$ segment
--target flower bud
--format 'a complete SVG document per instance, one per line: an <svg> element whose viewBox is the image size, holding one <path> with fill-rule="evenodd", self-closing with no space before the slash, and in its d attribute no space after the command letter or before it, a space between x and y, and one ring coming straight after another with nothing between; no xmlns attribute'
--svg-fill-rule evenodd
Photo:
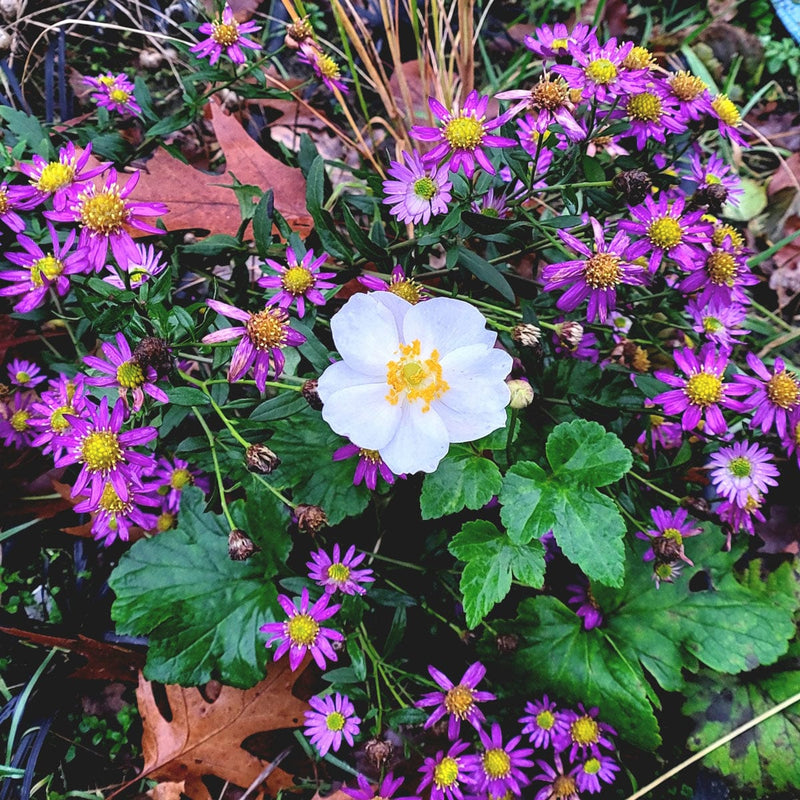
<svg viewBox="0 0 800 800"><path fill-rule="evenodd" d="M542 334L539 327L531 323L521 323L515 326L511 334L512 340L522 346L529 347L534 347L539 344Z"/></svg>
<svg viewBox="0 0 800 800"><path fill-rule="evenodd" d="M247 536L245 532L239 529L234 529L230 531L228 539L228 554L230 559L234 561L244 561L250 558L256 552L261 549Z"/></svg>
<svg viewBox="0 0 800 800"><path fill-rule="evenodd" d="M301 392L303 397L311 408L318 411L321 411L323 407L323 403L319 397L317 388L318 384L318 380L307 380L303 385Z"/></svg>
<svg viewBox="0 0 800 800"><path fill-rule="evenodd" d="M511 395L509 404L510 408L517 410L525 408L530 405L534 397L534 392L529 382L522 378L505 381L508 387Z"/></svg>
<svg viewBox="0 0 800 800"><path fill-rule="evenodd" d="M619 172L613 179L612 184L614 188L622 195L628 204L632 205L636 205L642 202L650 193L652 186L652 182L648 174L642 170L636 169Z"/></svg>
<svg viewBox="0 0 800 800"><path fill-rule="evenodd" d="M301 504L296 507L294 511L294 515L298 528L301 532L308 533L313 536L327 526L328 522L327 516L322 508L318 506Z"/></svg>
<svg viewBox="0 0 800 800"><path fill-rule="evenodd" d="M165 340L157 337L150 336L142 339L135 348L132 354L132 359L136 362L145 370L149 367L153 368L159 378L166 377L173 368L172 350Z"/></svg>
<svg viewBox="0 0 800 800"><path fill-rule="evenodd" d="M269 474L280 465L281 459L269 448L265 445L261 444L253 444L248 447L245 454L245 463L248 471L264 474Z"/></svg>
<svg viewBox="0 0 800 800"><path fill-rule="evenodd" d="M309 21L308 16L294 22L287 27L284 43L289 49L299 49L301 45L309 39L313 39L313 29Z"/></svg>
<svg viewBox="0 0 800 800"><path fill-rule="evenodd" d="M575 321L566 321L555 326L558 338L561 345L567 349L574 350L580 345L584 335L584 329L582 325Z"/></svg>

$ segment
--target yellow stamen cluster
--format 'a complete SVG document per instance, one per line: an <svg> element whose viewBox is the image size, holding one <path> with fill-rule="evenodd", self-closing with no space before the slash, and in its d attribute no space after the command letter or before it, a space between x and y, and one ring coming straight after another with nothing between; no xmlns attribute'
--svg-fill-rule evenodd
<svg viewBox="0 0 800 800"><path fill-rule="evenodd" d="M119 195L119 188L115 185L105 188L96 195L92 189L79 195L79 213L81 224L97 235L108 235L119 232L124 224L128 221L130 214L123 199Z"/></svg>
<svg viewBox="0 0 800 800"><path fill-rule="evenodd" d="M712 101L711 105L713 109L722 122L730 126L735 127L740 123L741 119L740 113L732 101L724 94L719 94Z"/></svg>
<svg viewBox="0 0 800 800"><path fill-rule="evenodd" d="M171 488L179 491L190 485L194 485L194 477L188 469L181 468L173 470L170 479L170 486Z"/></svg>
<svg viewBox="0 0 800 800"><path fill-rule="evenodd" d="M135 389L141 387L145 382L145 376L141 366L137 361L131 359L119 365L116 371L116 378L121 387L128 389Z"/></svg>
<svg viewBox="0 0 800 800"><path fill-rule="evenodd" d="M595 289L607 289L620 284L620 258L614 255L606 253L596 253L584 262L584 273L586 284Z"/></svg>
<svg viewBox="0 0 800 800"><path fill-rule="evenodd" d="M570 723L570 734L573 742L583 746L596 744L599 739L599 727L597 722L589 716L585 715Z"/></svg>
<svg viewBox="0 0 800 800"><path fill-rule="evenodd" d="M350 568L340 562L337 562L330 565L327 570L327 577L331 580L337 583L345 583L350 577Z"/></svg>
<svg viewBox="0 0 800 800"><path fill-rule="evenodd" d="M8 192L6 188L0 188L0 215L5 214L9 209Z"/></svg>
<svg viewBox="0 0 800 800"><path fill-rule="evenodd" d="M109 98L115 103L121 105L125 105L130 101L131 97L130 93L121 88L115 88L109 91Z"/></svg>
<svg viewBox="0 0 800 800"><path fill-rule="evenodd" d="M382 460L378 451L366 449L360 449L358 454L360 458L362 458L374 464L379 464Z"/></svg>
<svg viewBox="0 0 800 800"><path fill-rule="evenodd" d="M81 453L80 460L85 463L88 470L92 472L105 472L112 469L123 460L122 449L116 434L110 431L94 431L86 436L81 445Z"/></svg>
<svg viewBox="0 0 800 800"><path fill-rule="evenodd" d="M446 123L442 132L445 138L453 149L473 150L481 145L486 132L483 125L483 121L476 118L472 112L466 115L462 113Z"/></svg>
<svg viewBox="0 0 800 800"><path fill-rule="evenodd" d="M50 282L56 279L62 274L64 267L64 263L53 255L49 254L32 263L30 268L31 278L31 283L38 288L43 287L45 279Z"/></svg>
<svg viewBox="0 0 800 800"><path fill-rule="evenodd" d="M246 324L247 335L257 350L268 351L273 348L285 345L287 338L287 316L282 310L268 308L252 315Z"/></svg>
<svg viewBox="0 0 800 800"><path fill-rule="evenodd" d="M782 370L774 375L767 381L766 388L767 395L771 403L783 409L791 409L797 405L800 394L800 385L797 380L792 374Z"/></svg>
<svg viewBox="0 0 800 800"><path fill-rule="evenodd" d="M110 482L105 485L100 499L98 504L100 508L110 513L114 514L123 512L130 508L130 503L122 500L121 499L111 483Z"/></svg>
<svg viewBox="0 0 800 800"><path fill-rule="evenodd" d="M742 478L748 477L752 471L752 462L747 458L743 456L739 456L730 460L727 466L728 470L733 477Z"/></svg>
<svg viewBox="0 0 800 800"><path fill-rule="evenodd" d="M655 66L655 60L652 54L647 48L640 46L634 46L622 62L623 66L630 70L635 70L648 69Z"/></svg>
<svg viewBox="0 0 800 800"><path fill-rule="evenodd" d="M474 692L472 688L463 684L459 684L447 691L444 700L444 705L448 713L462 719L470 712L474 705Z"/></svg>
<svg viewBox="0 0 800 800"><path fill-rule="evenodd" d="M631 95L628 100L626 108L629 116L632 120L655 122L661 119L663 112L662 104L660 98L656 95L647 91Z"/></svg>
<svg viewBox="0 0 800 800"><path fill-rule="evenodd" d="M723 325L720 320L712 316L707 316L702 319L703 330L707 333L715 333L723 329Z"/></svg>
<svg viewBox="0 0 800 800"><path fill-rule="evenodd" d="M690 102L702 94L707 88L706 83L698 77L687 71L679 71L670 77L668 81L674 95L680 100L684 102Z"/></svg>
<svg viewBox="0 0 800 800"><path fill-rule="evenodd" d="M704 408L718 403L722 398L722 380L717 376L713 374L702 371L690 376L684 388L684 392L692 404Z"/></svg>
<svg viewBox="0 0 800 800"><path fill-rule="evenodd" d="M424 176L415 181L412 188L414 195L428 202L438 194L438 188L435 182L430 177Z"/></svg>
<svg viewBox="0 0 800 800"><path fill-rule="evenodd" d="M333 711L326 716L325 722L327 729L334 732L343 730L345 723L345 719L344 715L337 711Z"/></svg>
<svg viewBox="0 0 800 800"><path fill-rule="evenodd" d="M14 412L11 416L9 422L14 431L21 433L30 429L29 421L31 414L27 410L21 409Z"/></svg>
<svg viewBox="0 0 800 800"><path fill-rule="evenodd" d="M211 39L222 47L230 47L239 40L240 36L237 22L234 20L229 23L224 23L220 21L212 23L212 29Z"/></svg>
<svg viewBox="0 0 800 800"><path fill-rule="evenodd" d="M554 110L563 107L568 101L569 88L566 82L560 78L552 79L546 76L542 76L536 86L532 89L529 104L532 109L543 109Z"/></svg>
<svg viewBox="0 0 800 800"><path fill-rule="evenodd" d="M298 265L289 268L281 277L281 284L284 290L295 296L303 295L306 291L314 286L315 280L314 275L306 268Z"/></svg>
<svg viewBox="0 0 800 800"><path fill-rule="evenodd" d="M487 750L482 757L482 764L485 774L492 779L499 779L508 776L511 770L511 761L510 757L506 751L500 748L493 748Z"/></svg>
<svg viewBox="0 0 800 800"><path fill-rule="evenodd" d="M583 771L587 774L593 775L599 773L601 766L601 762L595 757L590 757L583 765Z"/></svg>
<svg viewBox="0 0 800 800"><path fill-rule="evenodd" d="M341 76L340 66L331 57L326 54L318 53L316 57L316 64L322 76L331 80L338 80Z"/></svg>
<svg viewBox="0 0 800 800"><path fill-rule="evenodd" d="M39 177L33 185L39 190L43 192L52 193L62 188L71 184L75 176L75 167L71 164L58 161L46 164L42 169Z"/></svg>
<svg viewBox="0 0 800 800"><path fill-rule="evenodd" d="M419 303L422 299L422 286L413 280L408 278L403 278L395 279L393 278L388 287L388 291L405 300L413 305Z"/></svg>
<svg viewBox="0 0 800 800"><path fill-rule="evenodd" d="M169 512L162 512L157 519L156 528L157 532L162 533L172 529L175 525L176 519L175 515Z"/></svg>
<svg viewBox="0 0 800 800"><path fill-rule="evenodd" d="M669 216L664 216L656 219L649 223L646 230L646 234L654 246L663 249L669 249L681 243L683 235L683 232L679 221L674 218Z"/></svg>
<svg viewBox="0 0 800 800"><path fill-rule="evenodd" d="M740 250L744 245L744 237L736 228L731 225L725 223L716 225L712 233L711 240L712 244L716 247L721 247L728 238L734 250Z"/></svg>
<svg viewBox="0 0 800 800"><path fill-rule="evenodd" d="M413 403L420 399L423 403L422 413L428 412L430 404L449 390L449 386L442 378L442 369L440 364L438 351L433 350L428 358L422 358L419 340L414 340L409 344L400 344L397 353L398 359L387 363L387 380L390 390L386 398L392 405L396 405L402 397Z"/></svg>
<svg viewBox="0 0 800 800"><path fill-rule="evenodd" d="M436 788L441 789L451 786L457 782L459 771L458 763L453 757L446 756L435 767L433 773L433 781Z"/></svg>
<svg viewBox="0 0 800 800"><path fill-rule="evenodd" d="M70 428L70 423L65 418L64 414L74 415L77 413L75 408L69 405L64 405L54 410L50 417L50 429L57 434L62 434Z"/></svg>
<svg viewBox="0 0 800 800"><path fill-rule="evenodd" d="M286 632L293 645L300 645L311 646L316 641L320 628L319 624L308 614L297 614L289 619L286 624Z"/></svg>
<svg viewBox="0 0 800 800"><path fill-rule="evenodd" d="M674 528L665 528L661 535L665 538L674 541L676 544L681 545L683 541L682 535L678 529Z"/></svg>
<svg viewBox="0 0 800 800"><path fill-rule="evenodd" d="M589 79L596 84L603 85L607 85L613 82L617 78L618 72L617 68L608 58L599 58L592 61L585 67L584 72Z"/></svg>
<svg viewBox="0 0 800 800"><path fill-rule="evenodd" d="M17 371L14 377L17 384L22 385L26 384L30 381L31 377L29 373L25 371Z"/></svg>
<svg viewBox="0 0 800 800"><path fill-rule="evenodd" d="M567 775L557 775L552 782L550 800L567 800L567 798L571 798L577 794L577 787L575 779Z"/></svg>
<svg viewBox="0 0 800 800"><path fill-rule="evenodd" d="M720 286L725 285L732 288L735 284L738 270L735 258L732 254L724 250L714 250L708 256L706 262L706 270L712 283Z"/></svg>
<svg viewBox="0 0 800 800"><path fill-rule="evenodd" d="M555 723L555 716L550 710L543 710L536 715L536 723L539 728L543 730L551 730Z"/></svg>

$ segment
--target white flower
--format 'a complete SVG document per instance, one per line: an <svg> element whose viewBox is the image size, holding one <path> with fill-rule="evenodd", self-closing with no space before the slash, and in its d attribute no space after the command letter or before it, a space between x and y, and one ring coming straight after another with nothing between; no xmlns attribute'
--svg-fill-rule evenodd
<svg viewBox="0 0 800 800"><path fill-rule="evenodd" d="M319 379L318 392L323 404L322 416L336 433L347 437L360 448L377 451L393 473L434 472L452 442L473 441L505 425L510 393L505 381L513 361L507 353L494 347L497 335L485 328L485 318L470 304L455 299L437 298L413 305L389 292L353 295L331 321L334 342L343 360L328 367Z"/></svg>

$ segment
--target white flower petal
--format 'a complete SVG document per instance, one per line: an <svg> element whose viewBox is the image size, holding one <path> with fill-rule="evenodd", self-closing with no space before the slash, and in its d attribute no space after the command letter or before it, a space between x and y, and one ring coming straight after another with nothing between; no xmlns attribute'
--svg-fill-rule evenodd
<svg viewBox="0 0 800 800"><path fill-rule="evenodd" d="M507 419L505 409L509 399L509 393L504 384L499 387L487 382L476 382L475 385L447 394L443 399L432 403L431 407L439 416L446 427L450 441L455 443L473 441L505 426ZM479 398L476 403L475 394Z"/></svg>
<svg viewBox="0 0 800 800"><path fill-rule="evenodd" d="M331 329L336 347L343 359L351 368L368 376L386 376L386 366L398 348L399 340L399 333L394 314L383 302L375 299L375 295L384 293L354 294L342 308L331 318Z"/></svg>
<svg viewBox="0 0 800 800"><path fill-rule="evenodd" d="M366 384L378 383L385 385L385 375L372 377L366 375L353 369L343 360L330 365L318 379L318 393L324 405L332 394L348 387Z"/></svg>
<svg viewBox="0 0 800 800"><path fill-rule="evenodd" d="M402 330L403 340L407 343L416 339L420 341L422 354L430 352L437 349L440 358L454 349L474 344L483 344L489 348L496 342L496 333L487 330L485 326L486 320L478 310L466 302L449 298L438 297L413 305L406 315Z"/></svg>
<svg viewBox="0 0 800 800"><path fill-rule="evenodd" d="M394 317L398 332L402 332L404 320L405 316L412 307L412 304L395 294L387 290L375 292L370 295L373 300L380 303L390 310Z"/></svg>
<svg viewBox="0 0 800 800"><path fill-rule="evenodd" d="M350 439L355 445L366 449L379 450L387 444L396 433L402 417L402 404L393 405L385 399L390 389L385 382L346 386L330 394L323 401L322 417L335 432Z"/></svg>
<svg viewBox="0 0 800 800"><path fill-rule="evenodd" d="M482 345L471 345L464 347L460 347L451 351L440 359L443 379L451 386L456 386L463 378L477 378L492 381L504 381L511 371L513 360L511 356L503 350Z"/></svg>
<svg viewBox="0 0 800 800"><path fill-rule="evenodd" d="M381 457L390 470L396 474L435 471L439 463L449 449L448 431L444 423L432 408L422 413L422 403L406 403L403 407L403 413L394 437L384 446L379 449Z"/></svg>

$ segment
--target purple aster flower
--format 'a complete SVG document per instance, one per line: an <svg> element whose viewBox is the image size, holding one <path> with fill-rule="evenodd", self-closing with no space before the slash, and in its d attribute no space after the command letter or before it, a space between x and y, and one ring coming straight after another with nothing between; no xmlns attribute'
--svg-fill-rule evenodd
<svg viewBox="0 0 800 800"><path fill-rule="evenodd" d="M289 318L285 311L267 306L262 311L251 313L215 300L207 300L207 305L222 315L246 323L243 325L220 329L205 336L202 341L206 343L218 343L241 337L240 341L233 353L228 372L228 380L236 383L253 365L255 383L259 390L263 393L271 366L276 379L283 370L285 359L281 348L288 346L296 347L305 342L305 336L289 327Z"/></svg>
<svg viewBox="0 0 800 800"><path fill-rule="evenodd" d="M502 732L499 724L493 722L490 734L482 730L478 731L484 750L482 754L469 757L472 761L474 790L481 794L486 793L497 798L502 798L510 792L512 796L521 796L523 787L529 784L530 780L522 770L535 765L528 757L535 751L531 748L517 748L522 736L513 737L504 746Z"/></svg>
<svg viewBox="0 0 800 800"><path fill-rule="evenodd" d="M535 29L533 34L527 34L524 38L524 45L542 59L555 59L568 54L568 46L571 44L578 47L582 47L597 42L595 34L596 29L582 23L577 23L571 31L562 23L555 23L552 27L548 25L543 25Z"/></svg>
<svg viewBox="0 0 800 800"><path fill-rule="evenodd" d="M387 483L391 485L395 480L395 476L382 460L378 451L364 449L350 443L338 449L332 455L333 461L338 461L358 455L358 461L353 478L353 484L357 486L363 481L368 488L374 491L377 485L378 474Z"/></svg>
<svg viewBox="0 0 800 800"><path fill-rule="evenodd" d="M153 245L145 245L136 243L137 257L128 260L126 264L120 264L118 268L114 268L111 264L107 265L108 275L103 276L103 280L116 288L121 290L138 288L151 278L160 274L167 266L163 252L155 249Z"/></svg>
<svg viewBox="0 0 800 800"><path fill-rule="evenodd" d="M721 135L740 145L745 145L745 142L738 128L741 122L741 116L739 110L726 94L717 94L711 102L711 108L708 116L716 119L718 123L718 130Z"/></svg>
<svg viewBox="0 0 800 800"><path fill-rule="evenodd" d="M746 358L747 364L756 373L756 377L738 374L734 376L734 380L749 396L740 403L740 410L745 411L756 410L750 423L754 427L758 427L767 434L774 426L778 436L782 438L786 436L788 414L800 408L800 383L795 375L786 369L784 361L780 358L776 358L771 372L754 353L748 352Z"/></svg>
<svg viewBox="0 0 800 800"><path fill-rule="evenodd" d="M51 287L62 297L69 291L69 275L89 271L88 250L80 245L74 252L69 253L76 237L76 232L71 230L62 246L59 240L58 233L48 221L47 225L50 236L50 245L46 251L29 237L24 234L17 234L17 241L24 249L24 253L8 252L4 254L7 259L23 269L0 272L0 279L14 282L14 285L0 289L0 296L25 295L15 304L14 309L23 314L41 305Z"/></svg>
<svg viewBox="0 0 800 800"><path fill-rule="evenodd" d="M30 210L38 204L37 198L31 196L30 187L10 186L3 181L0 185L0 220L14 233L21 233L26 226L24 221L16 210Z"/></svg>
<svg viewBox="0 0 800 800"><path fill-rule="evenodd" d="M665 144L667 133L676 134L686 131L686 125L677 115L677 104L660 83L649 83L628 94L623 102L625 115L630 125L627 135L635 136L637 147L642 151L650 139Z"/></svg>
<svg viewBox="0 0 800 800"><path fill-rule="evenodd" d="M573 606L577 606L576 615L582 619L584 630L589 630L603 625L603 615L601 610L588 585L571 584L565 588L572 593L567 602Z"/></svg>
<svg viewBox="0 0 800 800"><path fill-rule="evenodd" d="M637 538L649 542L650 546L642 557L644 562L649 562L656 559L671 560L678 558L690 564L694 563L685 556L683 539L701 534L703 529L693 525L687 521L687 510L680 508L673 512L667 511L660 507L650 509L654 527L645 531L640 531L636 533Z"/></svg>
<svg viewBox="0 0 800 800"><path fill-rule="evenodd" d="M96 103L98 107L102 107L125 116L141 116L142 110L134 96L134 85L124 73L116 74L109 72L97 77L85 77L82 82L95 90L90 96L92 101Z"/></svg>
<svg viewBox="0 0 800 800"><path fill-rule="evenodd" d="M545 761L537 760L537 763L543 772L535 776L533 780L545 782L545 786L535 794L534 800L580 800L577 789L577 783L575 777L571 774L565 774L562 762L557 751L554 755L555 768Z"/></svg>
<svg viewBox="0 0 800 800"><path fill-rule="evenodd" d="M749 298L742 288L758 283L758 278L751 273L747 265L744 251L736 248L728 238L721 246L700 252L693 262L681 265L690 273L677 286L679 291L686 293L700 290L696 302L703 305L715 302L722 305L729 305L733 303L749 303Z"/></svg>
<svg viewBox="0 0 800 800"><path fill-rule="evenodd" d="M749 496L743 508L742 507L725 499L716 510L722 524L728 527L727 547L728 551L731 545L731 535L743 530L749 534L755 535L753 519L763 523L767 520L761 510L763 497Z"/></svg>
<svg viewBox="0 0 800 800"><path fill-rule="evenodd" d="M116 386L120 395L128 408L127 394L130 389L133 399L132 410L135 412L140 410L144 402L145 393L159 402L168 403L169 399L165 392L154 384L157 378L156 370L150 365L144 366L133 356L130 346L122 333L118 332L115 337L116 347L111 342L105 342L100 346L107 361L92 355L83 358L86 365L101 372L102 376L87 377L87 383L96 386Z"/></svg>
<svg viewBox="0 0 800 800"><path fill-rule="evenodd" d="M321 79L330 92L336 89L343 93L347 93L348 89L342 79L339 65L332 57L322 51L318 44L312 41L308 41L301 44L298 54L298 58L301 62L311 66L317 78Z"/></svg>
<svg viewBox="0 0 800 800"><path fill-rule="evenodd" d="M394 794L404 782L404 778L394 778L393 773L389 772L385 776L376 791L371 785L368 779L360 774L356 777L360 788L356 789L344 786L343 791L355 800L419 800L419 798L411 797L394 797Z"/></svg>
<svg viewBox="0 0 800 800"><path fill-rule="evenodd" d="M733 169L720 157L716 154L711 154L705 164L701 149L696 148L691 159L690 165L692 177L698 186L698 191L707 190L713 187L722 187L725 191L725 197L722 202L728 201L733 205L738 205L739 200L744 194L740 178L735 174Z"/></svg>
<svg viewBox="0 0 800 800"><path fill-rule="evenodd" d="M448 204L452 199L452 185L448 178L448 169L444 166L426 166L416 149L410 155L405 151L401 153L402 162L392 161L387 171L394 180L384 180L383 191L386 196L382 202L391 206L390 213L401 221L416 224L428 224L430 217L448 213Z"/></svg>
<svg viewBox="0 0 800 800"><path fill-rule="evenodd" d="M372 291L388 291L400 297L413 305L430 298L427 290L419 283L406 275L402 266L398 264L393 269L388 284L380 277L369 275L363 275L357 278L358 282Z"/></svg>
<svg viewBox="0 0 800 800"><path fill-rule="evenodd" d="M165 510L176 515L180 508L182 493L187 486L196 486L206 493L210 492L210 480L199 471L191 468L187 461L177 458L170 459L162 456L157 462L154 469L150 475L152 482L151 488L162 500Z"/></svg>
<svg viewBox="0 0 800 800"><path fill-rule="evenodd" d="M19 359L14 359L6 366L11 384L25 388L32 388L46 380L46 376L41 372L41 368L36 364L27 360Z"/></svg>
<svg viewBox="0 0 800 800"><path fill-rule="evenodd" d="M680 576L684 565L679 560L666 560L656 559L653 564L652 578L655 584L656 589L660 589L661 583L674 583L676 579Z"/></svg>
<svg viewBox="0 0 800 800"><path fill-rule="evenodd" d="M602 747L612 751L615 747L607 735L616 735L616 731L609 725L597 720L599 710L596 706L588 711L579 703L579 711L569 710L562 713L567 724L564 734L554 737L554 747L560 752L569 749L569 761L575 761L579 752L583 758L588 754L599 755Z"/></svg>
<svg viewBox="0 0 800 800"><path fill-rule="evenodd" d="M423 773L423 778L416 790L419 794L426 786L430 785L430 800L464 800L462 785L472 786L474 763L472 757L460 755L468 748L467 742L455 741L447 752L439 751L435 757L426 757L423 766L418 770Z"/></svg>
<svg viewBox="0 0 800 800"><path fill-rule="evenodd" d="M35 414L30 423L39 431L31 445L41 448L43 453L52 453L55 460L61 459L64 449L63 438L71 428L70 418L83 414L86 407L85 385L84 376L79 374L71 378L65 374L60 374L57 380L49 380L49 389L43 392L40 399L31 407Z"/></svg>
<svg viewBox="0 0 800 800"><path fill-rule="evenodd" d="M611 784L616 780L616 773L621 770L614 759L605 755L592 755L587 759L580 762L570 771L570 775L574 777L579 791L597 793L601 791L601 779L604 783Z"/></svg>
<svg viewBox="0 0 800 800"><path fill-rule="evenodd" d="M260 26L251 21L240 24L235 18L231 7L226 3L221 15L212 22L203 23L197 31L208 38L192 46L189 50L199 58L209 58L210 65L215 65L223 53L235 64L245 64L246 58L243 47L255 50L261 50L261 44L248 38L243 34L253 34L260 30Z"/></svg>
<svg viewBox="0 0 800 800"><path fill-rule="evenodd" d="M747 312L745 307L735 303L727 305L720 303L718 298L706 305L702 305L696 300L690 301L686 307L686 312L691 318L693 325L693 330L703 335L709 340L724 348L732 349L734 345L739 343L739 338L748 334L750 330L742 326L746 319Z"/></svg>
<svg viewBox="0 0 800 800"><path fill-rule="evenodd" d="M643 446L649 437L653 448L659 446L667 450L679 448L683 441L683 430L680 423L667 422L663 416L650 413L647 417L648 426L636 441ZM652 405L647 401L646 406Z"/></svg>
<svg viewBox="0 0 800 800"><path fill-rule="evenodd" d="M555 736L563 736L566 732L567 723L557 709L557 704L549 700L548 696L544 695L541 700L526 703L524 710L527 714L519 719L519 723L523 725L522 733L527 735L534 746L541 749L550 747Z"/></svg>
<svg viewBox="0 0 800 800"><path fill-rule="evenodd" d="M354 743L354 737L358 735L361 719L356 716L354 706L347 696L337 693L333 695L328 695L324 697L314 696L308 700L313 710L305 712L305 726L304 731L323 758L330 750L339 751L343 739L352 747Z"/></svg>
<svg viewBox="0 0 800 800"><path fill-rule="evenodd" d="M485 720L484 715L478 707L476 703L496 700L495 694L475 690L477 685L484 677L487 669L479 662L474 662L467 669L458 684L455 684L434 666L428 665L429 674L444 691L440 691L428 693L415 703L416 707L437 706L423 726L427 729L449 713L448 736L453 741L460 735L461 720L465 720L478 731Z"/></svg>
<svg viewBox="0 0 800 800"><path fill-rule="evenodd" d="M589 218L594 234L594 253L588 246L572 235L562 230L558 231L560 238L571 248L586 258L549 265L542 271L542 277L545 282L544 290L549 291L567 286L571 287L558 300L556 304L559 309L566 311L575 310L588 296L587 320L591 322L597 319L603 324L616 305L616 289L620 284L641 285L645 282L646 270L642 267L628 262L623 255L629 246L629 238L619 230L610 243L606 243L603 225L594 218Z"/></svg>
<svg viewBox="0 0 800 800"><path fill-rule="evenodd" d="M422 141L435 142L434 148L423 156L423 164L440 164L446 159L449 170L456 172L463 166L465 175L470 179L474 176L476 162L488 173L495 174L495 170L484 150L485 147L495 148L512 147L517 143L510 139L489 133L499 128L511 117L508 113L487 122L485 118L489 97L479 95L476 89L468 94L462 108L455 105L450 112L436 98L430 97L428 103L431 110L440 123L439 127L413 126L409 132L411 137Z"/></svg>
<svg viewBox="0 0 800 800"><path fill-rule="evenodd" d="M553 151L546 145L551 143L557 135L549 131L541 133L536 129L537 122L533 116L527 114L517 121L517 134L520 144L524 151L530 155L532 159L531 168L534 176L545 174L551 166L553 158ZM538 182L534 184L534 188L541 188L542 184Z"/></svg>
<svg viewBox="0 0 800 800"><path fill-rule="evenodd" d="M757 443L736 442L731 446L722 448L711 456L707 467L710 471L710 476L717 494L744 509L750 497L760 497L768 492L768 487L777 485L775 478L779 475L779 471L773 463L771 453Z"/></svg>
<svg viewBox="0 0 800 800"><path fill-rule="evenodd" d="M691 269L703 252L698 245L708 242L712 229L710 224L702 220L703 210L684 213L685 199L683 195L672 201L663 193L657 202L650 197L646 197L643 205L629 207L631 214L638 220L620 220L619 227L642 237L631 245L625 254L627 258L633 260L649 254L648 267L652 274L658 270L665 254L685 269Z"/></svg>
<svg viewBox="0 0 800 800"><path fill-rule="evenodd" d="M723 434L728 428L720 408L735 408L737 403L729 395L741 394L747 391L747 387L724 382L724 373L728 363L728 353L723 350L718 353L714 345L709 343L703 346L698 354L689 348L675 351L674 358L677 366L685 374L685 378L662 371L655 371L655 377L674 388L653 398L654 403L662 404L666 415L682 415L681 425L685 431L697 430L700 420L705 418L705 430L713 434Z"/></svg>
<svg viewBox="0 0 800 800"><path fill-rule="evenodd" d="M338 590L345 594L365 594L367 589L360 584L373 582L373 569L355 569L366 557L365 552L355 556L355 546L351 545L342 559L338 542L334 546L332 559L323 549L311 554L311 561L306 564L309 570L309 578L315 581L324 588L327 593L333 593Z"/></svg>
<svg viewBox="0 0 800 800"><path fill-rule="evenodd" d="M552 337L555 353L560 356L564 356L580 360L586 360L595 363L599 360L598 343L597 336L591 332L586 332L581 324L575 321L566 321L558 319L555 322L555 330Z"/></svg>
<svg viewBox="0 0 800 800"><path fill-rule="evenodd" d="M686 124L691 120L699 120L711 111L711 100L707 84L701 79L686 70L668 75L666 82L670 95L676 99L678 105L677 114L678 118Z"/></svg>
<svg viewBox="0 0 800 800"><path fill-rule="evenodd" d="M308 650L321 670L326 668L326 659L336 662L337 656L331 645L331 641L341 642L345 638L340 632L330 628L323 627L319 624L331 617L341 608L340 604L328 605L331 595L326 593L309 608L309 595L307 587L302 589L299 609L290 598L284 595L279 595L277 600L289 617L287 621L267 623L259 628L270 636L265 643L268 648L277 641L277 646L273 660L276 661L288 651L291 671L296 670L300 665Z"/></svg>
<svg viewBox="0 0 800 800"><path fill-rule="evenodd" d="M98 504L107 483L111 483L121 501L126 502L131 498L129 488L141 486L140 470L153 469L154 457L134 451L132 447L148 443L158 436L156 427L143 427L121 432L122 424L126 414L125 403L119 398L110 414L108 408L108 397L103 397L98 408L87 401L81 417L64 413L71 427L62 434L62 442L65 452L55 462L56 467L66 466L75 463L81 464L81 470L72 490L73 498L83 494L86 487L90 486L89 502L94 505Z"/></svg>
<svg viewBox="0 0 800 800"><path fill-rule="evenodd" d="M13 405L9 402L0 405L0 437L6 447L13 447L20 450L30 446L34 440L36 431L32 424L34 415L32 405L37 396L35 392L14 392Z"/></svg>
<svg viewBox="0 0 800 800"><path fill-rule="evenodd" d="M139 258L139 251L126 227L131 227L150 233L160 234L164 232L144 221L141 217L160 216L167 213L167 207L161 203L130 201L129 197L139 180L140 171L133 172L123 188L118 185L116 169L108 170L104 186L99 187L92 183L71 194L63 211L46 212L44 216L57 221L79 223L81 229L79 243L79 248L88 248L90 262L95 271L100 271L105 264L109 245L120 267Z"/></svg>
<svg viewBox="0 0 800 800"><path fill-rule="evenodd" d="M123 502L109 481L105 486L98 502L93 504L88 498L75 505L74 511L78 513L93 513L91 532L94 539L107 547L117 541L128 541L131 527L137 526L146 531L152 531L156 526L157 520L156 516L145 512L140 506L152 507L158 505L158 501L147 494L149 488L129 486L127 500Z"/></svg>
<svg viewBox="0 0 800 800"><path fill-rule="evenodd" d="M54 208L59 211L64 210L70 190L74 187L85 183L104 171L110 166L110 162L105 162L86 169L92 150L92 143L88 143L78 156L73 142L69 142L59 150L58 160L48 161L39 155L33 154L32 163L20 163L19 168L29 179L31 187L31 196L39 203L44 202L48 197L52 197Z"/></svg>
<svg viewBox="0 0 800 800"><path fill-rule="evenodd" d="M288 310L294 301L298 316L303 318L305 310L305 301L320 307L326 303L325 298L320 290L334 288L335 284L331 283L327 279L335 276L336 272L320 272L319 269L330 257L324 252L315 260L313 250L308 250L299 263L292 247L287 247L286 252L287 266L282 265L270 259L266 259L267 266L279 274L262 276L256 283L261 287L271 289L276 288L280 291L268 299L267 306L278 304L281 309Z"/></svg>

